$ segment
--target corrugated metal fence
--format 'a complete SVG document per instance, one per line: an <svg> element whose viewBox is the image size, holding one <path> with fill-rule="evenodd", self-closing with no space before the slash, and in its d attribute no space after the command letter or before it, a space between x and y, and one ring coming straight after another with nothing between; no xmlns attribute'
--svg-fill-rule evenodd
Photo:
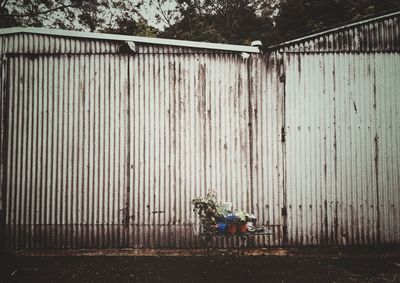
<svg viewBox="0 0 400 283"><path fill-rule="evenodd" d="M288 212L288 242L293 245L327 245L400 244L400 238L400 162L399 136L400 126L400 82L398 78L400 63L400 37L399 12L376 19L343 27L318 35L314 35L285 44L278 48L284 59L284 65L286 77L285 90L285 127L287 134L287 141L285 145L286 180Z"/></svg>
<svg viewBox="0 0 400 283"><path fill-rule="evenodd" d="M2 203L8 248L17 248L197 247L199 243L195 232L198 223L190 203L192 198L213 189L220 200L232 201L235 207L254 212L262 223L273 228L273 236L254 240L253 245L329 245L396 244L400 243L399 144L399 80L394 78L400 72L398 14L282 45L264 55L253 54L246 61L238 53L176 47L139 44L137 54L122 54L118 52L120 43L52 36L15 34L1 37L2 52L6 54L2 64L2 89L3 145L2 158L3 186ZM218 247L232 243L217 242ZM388 42L381 46L375 42Z"/></svg>
<svg viewBox="0 0 400 283"><path fill-rule="evenodd" d="M280 193L271 186L267 191L260 182L259 189L248 190L258 177L252 175L251 150L249 95L253 88L250 84L259 85L255 73L248 75L249 63L238 54L218 53L192 54L169 48L157 48L151 46L134 55L87 53L71 55L59 53L38 55L17 54L8 56L9 102L6 205L8 245L13 248L145 247L190 247L199 245L193 231L198 226L190 202L196 196L203 195L209 190L215 190L219 199L232 201L235 207L251 211L256 198L261 221L272 224L279 220ZM259 239L279 243L281 232L271 239ZM270 206L271 214L265 211L265 205ZM263 114L277 117L277 112L269 113ZM265 64L262 59L257 64ZM264 198L264 193L272 198Z"/></svg>
<svg viewBox="0 0 400 283"><path fill-rule="evenodd" d="M286 150L287 170L289 243L294 244L326 244L335 245L385 243L398 243L400 234L399 157L399 124L400 82L394 78L399 71L400 63L400 54L357 54L336 53L332 54L285 54L287 71L286 98L286 118L287 140Z"/></svg>

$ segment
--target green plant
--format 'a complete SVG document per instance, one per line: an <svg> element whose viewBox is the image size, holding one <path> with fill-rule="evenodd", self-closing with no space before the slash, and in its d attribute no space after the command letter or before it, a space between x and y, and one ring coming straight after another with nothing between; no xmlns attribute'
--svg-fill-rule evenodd
<svg viewBox="0 0 400 283"><path fill-rule="evenodd" d="M225 219L229 212L224 209L223 208L222 210L220 205L217 205L216 216L216 221L219 222L225 222Z"/></svg>
<svg viewBox="0 0 400 283"><path fill-rule="evenodd" d="M212 227L214 227L216 223L216 219L218 216L218 212L219 214L217 207L218 206L215 194L209 193L204 198L202 197L197 197L192 200L192 205L193 203L194 207L193 211L197 212L204 230L205 231L210 231Z"/></svg>
<svg viewBox="0 0 400 283"><path fill-rule="evenodd" d="M248 214L241 210L237 210L236 212L235 210L235 216L236 216L238 220L237 221L239 224L244 223L246 223L246 218Z"/></svg>

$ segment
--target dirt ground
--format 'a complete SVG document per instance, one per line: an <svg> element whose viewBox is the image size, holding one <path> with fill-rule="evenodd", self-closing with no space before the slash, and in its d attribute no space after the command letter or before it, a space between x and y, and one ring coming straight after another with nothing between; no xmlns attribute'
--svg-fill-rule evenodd
<svg viewBox="0 0 400 283"><path fill-rule="evenodd" d="M368 250L336 250L300 249L262 255L237 256L227 253L216 253L205 256L130 256L125 253L121 256L116 252L100 256L94 253L83 256L76 253L72 256L61 256L56 253L38 256L33 256L33 252L23 255L0 255L0 282L137 282L291 282L400 282L400 257L399 248L384 250L380 249Z"/></svg>

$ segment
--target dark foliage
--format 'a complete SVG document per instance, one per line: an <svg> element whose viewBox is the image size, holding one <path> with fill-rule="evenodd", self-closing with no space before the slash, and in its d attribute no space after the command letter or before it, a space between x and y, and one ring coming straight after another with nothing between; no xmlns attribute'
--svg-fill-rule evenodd
<svg viewBox="0 0 400 283"><path fill-rule="evenodd" d="M180 39L249 45L254 40L261 40L267 46L295 37L350 21L357 20L366 16L400 8L400 0L153 0L148 2L141 0L123 1L117 2L109 0L70 0L64 1L46 0L0 0L0 27L21 26L45 26L74 30L85 30L146 36L155 36ZM159 12L153 16L160 22L165 22L168 26L162 31L158 31L149 25L140 13L139 8L146 2ZM162 8L172 1L176 7L167 11Z"/></svg>
<svg viewBox="0 0 400 283"><path fill-rule="evenodd" d="M400 7L400 0L313 0L282 0L279 6L279 13L276 18L277 28L282 39L289 39L304 34L334 26L338 24L360 19L366 16L376 14L388 10Z"/></svg>
<svg viewBox="0 0 400 283"><path fill-rule="evenodd" d="M257 13L259 7L255 1L245 0L232 0L204 1L202 4L195 0L180 0L179 3L181 17L175 24L168 27L165 31L160 33L161 37L215 42L241 44L248 44L253 40L258 39L262 39L266 42L276 41L277 35L271 15Z"/></svg>
<svg viewBox="0 0 400 283"><path fill-rule="evenodd" d="M400 7L400 0L282 0L278 1L270 0L234 0L230 1L226 0L211 1L179 0L179 11L181 16L176 23L168 27L160 36L171 38L241 44L248 44L254 40L261 40L266 46L291 38L315 31L338 25L350 21L357 20L364 17Z"/></svg>
<svg viewBox="0 0 400 283"><path fill-rule="evenodd" d="M156 36L157 32L156 28L150 27L138 11L143 1L123 1L117 2L109 0L68 0L64 1L46 0L0 0L0 27L25 26L44 27L57 28L69 30L84 30L113 33L147 36Z"/></svg>

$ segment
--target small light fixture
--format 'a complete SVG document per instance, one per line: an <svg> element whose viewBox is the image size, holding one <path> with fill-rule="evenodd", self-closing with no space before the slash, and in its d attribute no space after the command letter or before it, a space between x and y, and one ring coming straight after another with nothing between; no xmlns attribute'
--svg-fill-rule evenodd
<svg viewBox="0 0 400 283"><path fill-rule="evenodd" d="M256 41L252 41L251 44L252 47L261 47L262 46L262 42L259 40L254 40Z"/></svg>
<svg viewBox="0 0 400 283"><path fill-rule="evenodd" d="M248 59L250 56L250 54L245 52L243 52L242 51L241 56L243 59Z"/></svg>
<svg viewBox="0 0 400 283"><path fill-rule="evenodd" d="M128 41L126 42L128 46L132 52L136 53L136 46L135 42L131 41Z"/></svg>

